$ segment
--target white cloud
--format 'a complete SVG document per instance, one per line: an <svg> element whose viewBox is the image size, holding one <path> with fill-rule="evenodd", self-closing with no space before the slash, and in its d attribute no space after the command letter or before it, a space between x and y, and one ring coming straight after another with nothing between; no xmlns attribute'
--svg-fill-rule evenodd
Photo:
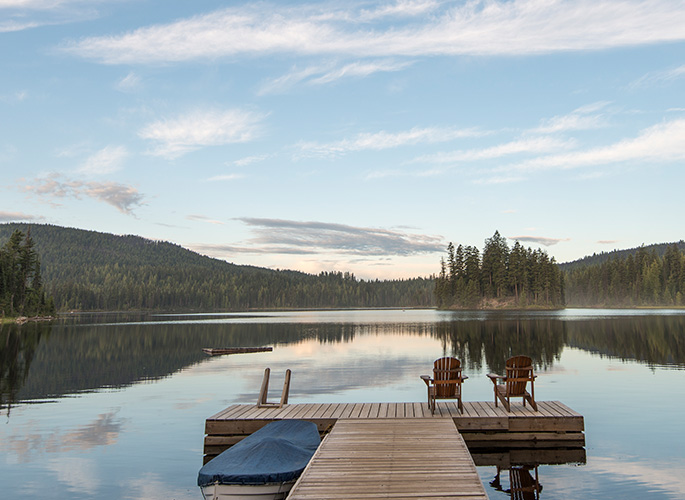
<svg viewBox="0 0 685 500"><path fill-rule="evenodd" d="M94 18L98 16L96 5L108 0L0 0L0 12L2 12L0 24L0 32L14 32L43 26L64 24Z"/></svg>
<svg viewBox="0 0 685 500"><path fill-rule="evenodd" d="M435 10L439 7L439 3L435 0L398 0L394 3L384 4L374 10L362 10L359 15L358 19L362 21L369 21L391 17L411 17L430 12Z"/></svg>
<svg viewBox="0 0 685 500"><path fill-rule="evenodd" d="M551 246L556 244L560 242L570 241L570 238L555 238L536 236L524 235L519 236L508 236L507 238L511 240L522 242L528 242L535 243L546 246Z"/></svg>
<svg viewBox="0 0 685 500"><path fill-rule="evenodd" d="M240 179L245 178L245 175L241 174L221 174L208 178L207 181L232 181Z"/></svg>
<svg viewBox="0 0 685 500"><path fill-rule="evenodd" d="M157 145L152 154L166 157L172 159L206 146L215 146L236 143L247 142L258 136L260 132L260 127L263 116L253 112L234 109L221 111L196 111L170 119L157 121L146 126L138 133L140 137L154 141Z"/></svg>
<svg viewBox="0 0 685 500"><path fill-rule="evenodd" d="M200 215L195 215L191 214L186 216L186 220L205 222L217 225L224 225L224 222L217 220L212 219L208 217Z"/></svg>
<svg viewBox="0 0 685 500"><path fill-rule="evenodd" d="M647 87L657 85L666 84L679 79L685 78L685 65L684 65L666 70L649 73L643 76L629 85L630 88L634 89L642 87Z"/></svg>
<svg viewBox="0 0 685 500"><path fill-rule="evenodd" d="M62 5L69 3L82 3L84 0L0 0L0 9L5 8L19 9L50 10Z"/></svg>
<svg viewBox="0 0 685 500"><path fill-rule="evenodd" d="M264 83L258 93L260 95L283 92L300 83L305 83L311 85L319 85L331 83L344 78L355 77L365 77L378 72L395 72L407 68L413 63L409 61L382 60L374 61L358 61L340 66L332 64L313 66L301 70L293 69L290 73Z"/></svg>
<svg viewBox="0 0 685 500"><path fill-rule="evenodd" d="M404 14L393 19L352 6L344 10L330 11L330 5L283 6L259 4L228 8L166 24L144 27L121 35L90 37L65 44L62 49L80 56L109 64L140 64L280 53L307 55L343 55L354 57L410 57L444 55L504 55L543 54L564 51L599 50L620 47L680 41L685 39L685 10L679 0L638 0L618 2L607 0L498 0L482 0L436 6L429 2L398 2L387 11Z"/></svg>
<svg viewBox="0 0 685 500"><path fill-rule="evenodd" d="M608 146L564 154L544 156L516 164L498 168L497 171L532 171L556 169L569 169L612 164L635 161L645 161L661 163L681 160L685 159L685 119L680 119L659 124L643 130L637 137L620 141Z"/></svg>
<svg viewBox="0 0 685 500"><path fill-rule="evenodd" d="M337 156L351 152L367 150L382 150L410 145L445 142L461 138L478 137L488 134L477 129L460 129L429 127L427 128L413 128L407 131L393 132L382 131L373 133L362 133L353 138L330 143L303 142L298 145L302 155L324 157Z"/></svg>
<svg viewBox="0 0 685 500"><path fill-rule="evenodd" d="M123 92L128 92L132 91L136 89L140 86L141 81L139 76L132 71L124 77L117 82L115 86L116 89Z"/></svg>
<svg viewBox="0 0 685 500"><path fill-rule="evenodd" d="M562 140L549 137L534 137L521 139L486 148L461 151L445 152L428 155L416 158L411 162L435 163L440 164L461 162L493 159L516 154L531 153L538 153L570 149L575 145L575 141L571 140Z"/></svg>
<svg viewBox="0 0 685 500"><path fill-rule="evenodd" d="M265 155L254 155L242 158L238 160L233 161L232 164L237 166L242 167L250 165L254 163L258 163L270 158L271 155L263 154Z"/></svg>
<svg viewBox="0 0 685 500"><path fill-rule="evenodd" d="M544 121L540 127L532 130L535 133L548 134L571 131L596 129L606 126L604 116L596 113L608 105L608 102L598 102L578 108L569 114L554 117Z"/></svg>
<svg viewBox="0 0 685 500"><path fill-rule="evenodd" d="M120 170L123 162L129 154L124 146L107 146L89 157L75 172L88 175L99 175L108 174Z"/></svg>

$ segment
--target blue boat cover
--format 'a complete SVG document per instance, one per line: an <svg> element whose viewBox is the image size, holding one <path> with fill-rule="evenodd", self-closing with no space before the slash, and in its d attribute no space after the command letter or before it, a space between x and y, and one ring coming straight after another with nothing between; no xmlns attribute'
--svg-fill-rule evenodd
<svg viewBox="0 0 685 500"><path fill-rule="evenodd" d="M320 444L320 439L316 424L300 420L279 420L271 423L242 440L210 461L200 469L198 476L198 485L201 487L216 483L224 484L249 485L284 482L296 479L301 474Z"/></svg>

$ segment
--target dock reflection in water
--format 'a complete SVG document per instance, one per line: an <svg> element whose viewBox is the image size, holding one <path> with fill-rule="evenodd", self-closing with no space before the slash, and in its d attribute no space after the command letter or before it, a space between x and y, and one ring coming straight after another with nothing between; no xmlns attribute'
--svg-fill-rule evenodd
<svg viewBox="0 0 685 500"><path fill-rule="evenodd" d="M480 467L494 468L494 476L488 483L492 490L503 493L515 500L537 500L542 497L543 484L540 475L540 466L553 465L584 465L586 461L586 452L584 448L574 449L532 449L500 450L470 450L474 463Z"/></svg>

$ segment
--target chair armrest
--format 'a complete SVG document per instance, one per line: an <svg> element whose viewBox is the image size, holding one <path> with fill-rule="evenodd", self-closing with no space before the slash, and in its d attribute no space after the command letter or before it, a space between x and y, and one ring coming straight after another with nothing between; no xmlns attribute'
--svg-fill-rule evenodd
<svg viewBox="0 0 685 500"><path fill-rule="evenodd" d="M431 377L427 375L421 375L420 378L429 386L431 381L433 381Z"/></svg>
<svg viewBox="0 0 685 500"><path fill-rule="evenodd" d="M462 381L467 379L470 377L466 376L462 376L461 379Z"/></svg>
<svg viewBox="0 0 685 500"><path fill-rule="evenodd" d="M494 382L492 383L496 383L497 379L506 379L506 376L490 373L486 375L489 378Z"/></svg>

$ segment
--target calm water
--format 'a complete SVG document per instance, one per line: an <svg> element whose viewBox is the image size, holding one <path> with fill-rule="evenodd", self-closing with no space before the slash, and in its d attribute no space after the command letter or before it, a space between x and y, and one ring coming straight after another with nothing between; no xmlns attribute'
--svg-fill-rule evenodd
<svg viewBox="0 0 685 500"><path fill-rule="evenodd" d="M265 366L272 368L272 400L287 368L293 370L290 403L424 401L425 387L418 375L430 372L433 360L447 353L463 359L469 379L464 386L464 400L491 401L493 391L485 373L502 371L506 357L524 352L534 359L538 373L536 398L560 400L585 416L587 448L585 462L539 466L540 499L685 498L685 311L570 310L550 313L454 313L431 311L353 311L186 315L98 315L69 317L52 325L3 326L0 332L0 490L3 498L32 497L44 499L201 499L195 480L202 461L204 419L233 403L255 403ZM244 346L274 345L273 352L207 358L201 347ZM489 485L496 473L495 466L482 466L478 470L491 499L506 499L510 495ZM508 489L508 476L503 472L501 486Z"/></svg>

